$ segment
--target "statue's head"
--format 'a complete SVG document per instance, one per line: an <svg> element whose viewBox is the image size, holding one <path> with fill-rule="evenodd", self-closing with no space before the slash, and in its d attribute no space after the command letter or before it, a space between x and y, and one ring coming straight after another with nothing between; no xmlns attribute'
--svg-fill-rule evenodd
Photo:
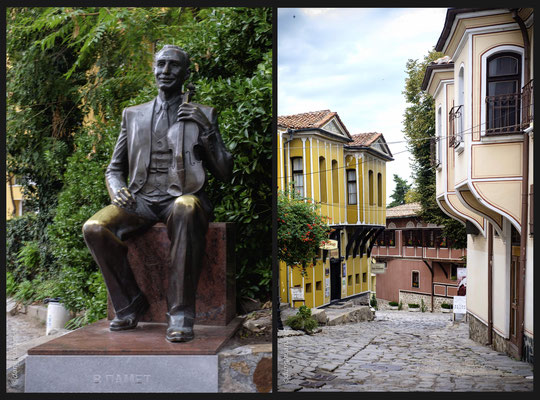
<svg viewBox="0 0 540 400"><path fill-rule="evenodd" d="M154 73L157 85L159 89L165 92L179 92L190 73L189 65L190 63L188 54L184 50L177 46L173 45L166 45L154 55Z"/></svg>

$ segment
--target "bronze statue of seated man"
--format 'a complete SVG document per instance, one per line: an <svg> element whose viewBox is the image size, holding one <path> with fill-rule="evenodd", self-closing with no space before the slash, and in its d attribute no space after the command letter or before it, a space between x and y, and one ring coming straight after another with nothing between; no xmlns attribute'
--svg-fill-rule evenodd
<svg viewBox="0 0 540 400"><path fill-rule="evenodd" d="M148 301L138 286L128 261L125 238L149 228L157 222L165 222L171 242L169 280L166 294L168 327L166 337L171 343L193 340L193 327L195 319L195 295L205 249L205 236L214 210L205 191L207 169L218 179L226 181L231 177L233 160L231 154L226 150L218 128L216 111L211 107L189 102L189 98L183 91L183 85L189 75L189 58L187 53L177 46L165 45L154 57L154 71L159 95L150 102L123 109L121 131L105 175L108 190L112 203L96 213L83 225L83 235L90 252L101 269L116 315L110 323L110 331L134 329L149 307Z"/></svg>

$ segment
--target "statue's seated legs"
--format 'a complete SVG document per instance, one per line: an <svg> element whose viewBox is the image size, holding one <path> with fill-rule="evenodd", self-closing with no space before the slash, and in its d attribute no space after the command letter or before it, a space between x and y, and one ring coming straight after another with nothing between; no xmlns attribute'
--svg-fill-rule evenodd
<svg viewBox="0 0 540 400"><path fill-rule="evenodd" d="M111 330L134 329L149 305L137 284L127 258L127 247L124 241L127 237L143 231L162 219L166 222L168 235L171 242L170 255L171 260L167 293L168 323L167 338L171 341L183 341L192 339L195 313L195 292L202 264L206 232L208 228L208 215L198 197L193 195L184 195L154 207L138 197L137 202L137 210L144 206L144 214L136 214L114 205L109 205L98 212L83 225L84 238L96 262L101 268L116 314L110 325Z"/></svg>

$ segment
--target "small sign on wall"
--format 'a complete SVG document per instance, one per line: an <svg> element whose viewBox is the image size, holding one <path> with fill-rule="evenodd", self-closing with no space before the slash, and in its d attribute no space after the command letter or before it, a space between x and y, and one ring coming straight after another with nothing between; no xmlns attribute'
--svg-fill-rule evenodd
<svg viewBox="0 0 540 400"><path fill-rule="evenodd" d="M342 277L345 277L346 275L346 263L343 263L342 266Z"/></svg>
<svg viewBox="0 0 540 400"><path fill-rule="evenodd" d="M326 278L325 279L325 297L330 297L330 278L328 277Z"/></svg>
<svg viewBox="0 0 540 400"><path fill-rule="evenodd" d="M453 299L453 313L456 314L466 314L466 296L454 296Z"/></svg>
<svg viewBox="0 0 540 400"><path fill-rule="evenodd" d="M292 287L291 290L291 296L293 301L303 301L304 299L304 291L302 287Z"/></svg>

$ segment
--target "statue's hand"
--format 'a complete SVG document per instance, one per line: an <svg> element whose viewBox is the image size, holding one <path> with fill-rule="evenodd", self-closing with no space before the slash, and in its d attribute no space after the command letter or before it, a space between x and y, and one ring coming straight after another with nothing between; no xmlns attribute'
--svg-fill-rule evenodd
<svg viewBox="0 0 540 400"><path fill-rule="evenodd" d="M210 130L212 126L210 122L204 113L196 106L192 103L182 103L179 107L177 115L177 120L189 120L193 121L199 125L202 129L205 132Z"/></svg>
<svg viewBox="0 0 540 400"><path fill-rule="evenodd" d="M135 199L134 198L130 192L126 187L122 187L117 193L115 197L112 201L112 205L113 204L120 207L127 208L133 207L136 203Z"/></svg>

